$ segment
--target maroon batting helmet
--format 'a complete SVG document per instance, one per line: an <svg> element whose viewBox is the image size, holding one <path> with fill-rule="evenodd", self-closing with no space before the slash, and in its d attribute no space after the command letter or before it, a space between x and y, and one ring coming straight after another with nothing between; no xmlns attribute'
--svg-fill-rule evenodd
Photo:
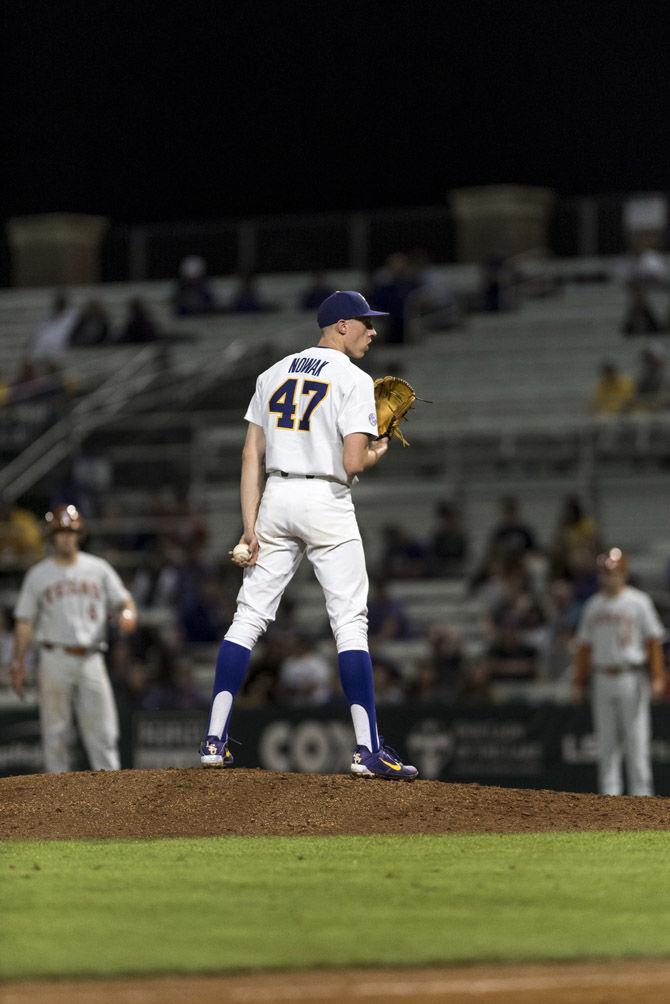
<svg viewBox="0 0 670 1004"><path fill-rule="evenodd" d="M608 571L621 570L625 576L628 572L628 560L619 547L613 547L606 553L600 554L597 559L597 565L600 570Z"/></svg>
<svg viewBox="0 0 670 1004"><path fill-rule="evenodd" d="M82 533L84 528L84 522L77 509L73 504L67 505L60 505L45 514L45 520L48 533L52 534L61 531L69 531L78 533Z"/></svg>

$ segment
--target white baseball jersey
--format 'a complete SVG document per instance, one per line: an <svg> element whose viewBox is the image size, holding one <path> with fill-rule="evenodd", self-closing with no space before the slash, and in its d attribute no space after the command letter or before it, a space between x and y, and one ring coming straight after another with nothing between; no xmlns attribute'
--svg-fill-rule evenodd
<svg viewBox="0 0 670 1004"><path fill-rule="evenodd" d="M577 643L586 643L592 647L592 662L595 669L609 667L641 664L647 661L647 642L652 638L664 639L664 629L652 601L647 594L631 586L626 586L617 597L610 597L600 592L589 599L584 608L577 635Z"/></svg>
<svg viewBox="0 0 670 1004"><path fill-rule="evenodd" d="M104 559L85 553L78 553L76 561L69 565L59 564L52 558L44 559L32 567L25 576L15 608L15 617L33 622L36 640L71 646L95 648L102 646L106 636L106 623L109 612L125 603L129 594L115 570Z"/></svg>
<svg viewBox="0 0 670 1004"><path fill-rule="evenodd" d="M259 375L255 392L244 419L263 428L266 438L266 470L333 477L345 484L350 482L343 465L343 437L353 433L378 434L372 378L354 365L346 353L319 345L286 357Z"/></svg>

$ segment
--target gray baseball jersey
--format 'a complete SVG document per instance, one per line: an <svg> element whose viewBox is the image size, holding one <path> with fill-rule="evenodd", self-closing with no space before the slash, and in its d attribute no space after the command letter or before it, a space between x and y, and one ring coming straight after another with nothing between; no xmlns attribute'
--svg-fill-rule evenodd
<svg viewBox="0 0 670 1004"><path fill-rule="evenodd" d="M641 664L647 660L647 643L650 638L664 638L664 629L651 599L647 594L631 586L626 586L618 596L611 598L602 593L596 594L586 603L578 630L577 641L592 645L592 661L594 668L631 664Z"/></svg>
<svg viewBox="0 0 670 1004"><path fill-rule="evenodd" d="M79 553L74 563L69 565L58 564L53 558L47 558L34 565L25 576L14 611L16 618L33 621L36 640L71 646L100 647L105 642L107 618L110 612L125 603L129 595L116 571L104 559L85 553Z"/></svg>

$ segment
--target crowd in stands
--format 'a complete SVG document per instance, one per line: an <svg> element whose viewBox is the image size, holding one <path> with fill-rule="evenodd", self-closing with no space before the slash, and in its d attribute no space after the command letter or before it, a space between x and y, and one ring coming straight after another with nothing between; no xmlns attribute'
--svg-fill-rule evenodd
<svg viewBox="0 0 670 1004"><path fill-rule="evenodd" d="M12 376L0 379L0 406L8 406L36 401L52 403L54 410L48 417L49 422L55 420L79 390L77 379L65 371L64 365L69 348L92 348L112 345L149 343L159 341L164 335L144 301L138 297L130 298L127 303L124 320L117 327L112 324L109 313L101 299L91 299L79 306L72 306L65 291L57 291L54 295L49 315L38 324L27 344L16 373Z"/></svg>
<svg viewBox="0 0 670 1004"><path fill-rule="evenodd" d="M207 273L207 263L200 255L189 255L180 263L178 276L174 284L171 296L171 306L176 317L184 317L227 313L236 314L251 314L278 310L278 305L266 300L260 292L257 277L252 273L244 273L239 275L231 297L225 302L220 299Z"/></svg>
<svg viewBox="0 0 670 1004"><path fill-rule="evenodd" d="M639 353L639 363L637 375L634 379L622 372L618 364L611 360L603 361L592 401L592 409L595 414L610 415L663 411L670 409L670 383L667 371L667 353L664 345L654 339L644 346Z"/></svg>
<svg viewBox="0 0 670 1004"><path fill-rule="evenodd" d="M28 360L38 372L61 364L68 347L86 348L114 344L157 342L162 336L162 332L152 317L149 309L141 298L133 297L128 300L124 319L117 328L112 325L108 311L101 300L92 298L80 306L72 306L66 294L60 291L55 294L50 315L36 328L28 350Z"/></svg>
<svg viewBox="0 0 670 1004"><path fill-rule="evenodd" d="M418 701L477 702L495 698L495 686L560 680L568 672L572 656L572 642L583 605L598 588L595 558L604 545L597 524L575 495L563 500L552 541L543 547L515 497L503 497L479 561L472 561L471 544L455 503L446 501L436 506L433 525L423 539L395 522L384 526L380 560L372 571L369 604L369 633L379 705ZM122 515L109 504L102 508L107 533L92 533L89 548L118 562L118 554L132 555L132 566L119 565L142 614L140 631L130 637L111 637L110 674L123 707L155 711L207 707L209 687L194 681L194 665L213 665L217 647L233 617L240 572L228 560L210 560L207 525L185 498L163 490L152 497L143 532L127 533L113 522ZM241 697L241 706L261 707L272 704L318 705L341 699L334 648L325 612L313 629L306 633L290 593L283 600L276 620L256 649ZM455 580L481 611L480 644L473 649L446 618L424 619L403 600L403 583L412 580ZM21 570L44 554L40 522L28 510L5 503L0 508L0 559L6 569L17 563ZM411 656L406 656L394 654L394 643L410 643ZM11 624L11 612L6 611L3 624Z"/></svg>
<svg viewBox="0 0 670 1004"><path fill-rule="evenodd" d="M377 308L389 312L388 321L381 322L385 342L397 344L404 342L407 307L410 300L415 311L430 314L434 325L441 328L451 327L457 323L459 317L455 299L443 274L432 266L425 252L420 250L410 255L398 252L389 255L383 267L372 276L364 291ZM179 317L215 314L250 314L278 310L278 305L266 299L260 290L257 276L252 273L240 274L231 297L222 301L208 275L206 261L198 255L191 255L182 260L172 293L171 301L174 314ZM335 286L323 272L315 272L298 295L295 305L300 310L314 312L325 298L335 291Z"/></svg>
<svg viewBox="0 0 670 1004"><path fill-rule="evenodd" d="M504 498L482 555L475 555L457 503L446 499L436 507L433 525L423 538L397 520L382 527L381 557L371 576L369 624L377 697L380 705L415 700L475 701L489 699L496 684L560 679L570 665L572 640L584 603L598 589L594 558L603 544L598 527L576 496L565 498L550 546L542 545L515 498ZM124 576L146 620L134 637L112 639L109 668L120 702L146 710L207 707L208 695L194 680L194 662L209 658L232 620L240 573L228 562L209 559L207 525L184 496L158 491L150 500L142 533L122 529L122 512L106 497L105 464L82 456L73 463L72 478L50 502L75 501L84 516L103 519L107 529L90 540L91 551L116 558L120 552L133 556ZM38 394L73 392L61 373L62 359L68 348L155 342L166 336L141 298L128 300L124 321L115 327L101 299L73 307L64 293L56 294L50 316L36 330L18 378L0 388L0 402L21 401ZM327 618L306 635L289 595L256 651L240 704L258 708L273 703L316 705L341 698ZM446 330L460 322L464 307L424 252L392 253L364 289L372 304L390 313L383 337L393 345L406 341L408 310L425 315L427 327ZM630 376L613 360L604 360L592 404L593 413L608 415L668 409L670 399L665 346L656 339L641 348L637 375ZM184 258L170 295L175 317L278 310L277 305L264 298L255 275L241 275L231 296L222 303L201 256ZM402 598L402 583L411 580L451 580L465 583L467 592L482 608L481 645L475 652L444 619L434 623L415 618ZM666 287L665 263L650 253L638 259L625 279L629 300L624 328L627 334L649 334L665 329L651 296ZM21 570L44 555L41 524L29 510L0 499L0 568ZM480 283L465 308L493 312L514 309L524 276L519 264L493 256L481 264ZM297 309L313 312L335 288L324 273L315 273L294 301ZM395 641L415 645L409 662L392 654ZM0 623L0 647L8 641L11 616L7 610Z"/></svg>
<svg viewBox="0 0 670 1004"><path fill-rule="evenodd" d="M663 257L656 251L650 248L646 248L636 255L626 267L622 275L623 282L627 292L627 304L622 326L623 333L628 336L653 334L670 329L670 313L665 317L660 317L654 301L654 294L668 290L668 273Z"/></svg>
<svg viewBox="0 0 670 1004"><path fill-rule="evenodd" d="M443 270L435 266L424 249L416 249L408 253L397 251L388 255L382 267L370 275L363 291L377 308L388 312L389 317L379 321L381 338L388 344L402 344L408 337L407 324L409 316L422 317L422 330L444 331L460 326L466 313L505 311L518 306L518 291L528 280L519 264L500 257L488 257L481 265L479 286L466 294L455 294ZM102 298L95 297L75 306L65 291L57 290L49 314L36 328L29 341L19 371L13 378L0 381L0 405L24 400L44 394L72 394L77 388L63 376L63 366L68 349L159 342L168 334L155 318L146 302L136 295L127 300L123 319L115 324ZM176 319L217 314L251 314L276 311L281 307L264 296L255 273L239 273L231 295L223 299L209 276L205 259L196 253L182 258L169 298L169 305ZM315 272L297 296L295 308L312 312L335 289L335 285L324 272Z"/></svg>

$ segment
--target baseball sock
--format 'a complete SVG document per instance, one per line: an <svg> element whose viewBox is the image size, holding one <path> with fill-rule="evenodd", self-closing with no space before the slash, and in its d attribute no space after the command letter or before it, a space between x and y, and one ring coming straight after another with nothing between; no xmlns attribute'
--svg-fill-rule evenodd
<svg viewBox="0 0 670 1004"><path fill-rule="evenodd" d="M355 732L357 745L365 746L372 752L377 752L379 748L379 739L377 731L372 662L368 651L360 650L351 650L338 653L338 661L341 684L346 697L349 703Z"/></svg>
<svg viewBox="0 0 670 1004"><path fill-rule="evenodd" d="M221 644L217 659L212 698L212 705L207 735L216 736L226 742L228 733L228 724L234 698L244 681L252 650L225 640Z"/></svg>

